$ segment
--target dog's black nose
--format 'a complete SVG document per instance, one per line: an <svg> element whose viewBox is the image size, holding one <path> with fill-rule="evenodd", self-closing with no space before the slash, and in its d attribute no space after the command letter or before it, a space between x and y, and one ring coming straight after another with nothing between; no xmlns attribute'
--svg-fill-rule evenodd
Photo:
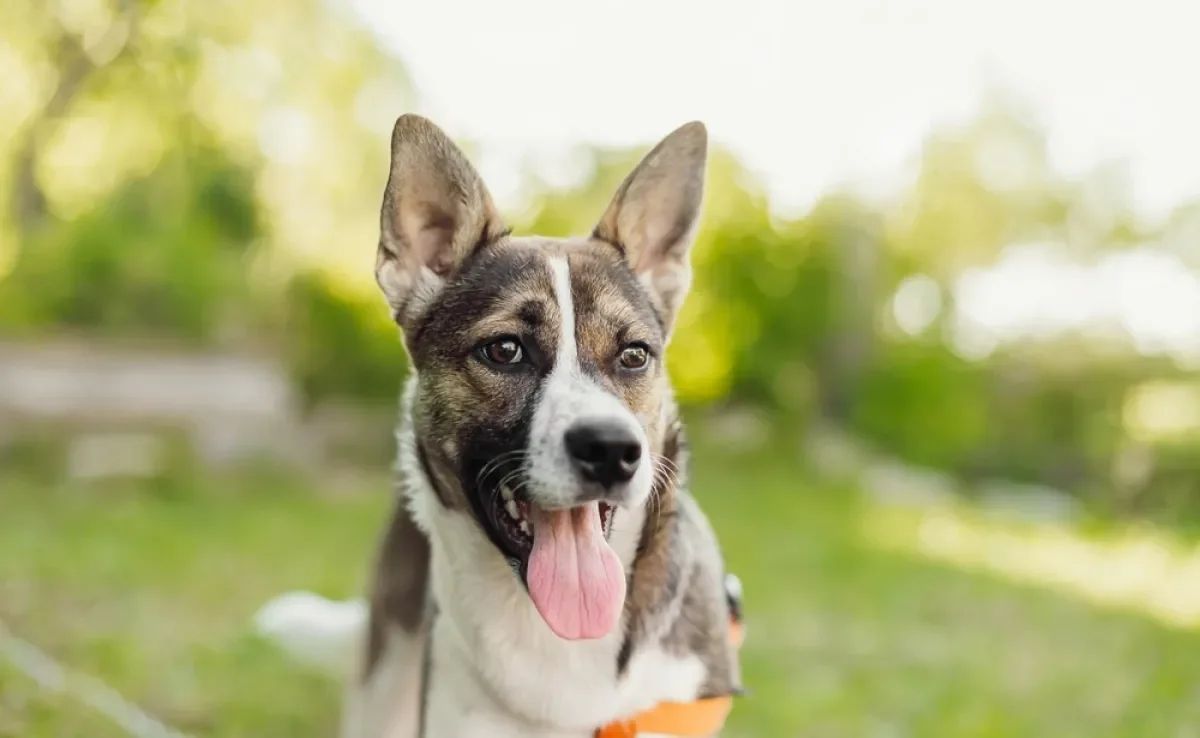
<svg viewBox="0 0 1200 738"><path fill-rule="evenodd" d="M585 479L596 482L607 488L619 483L629 481L637 470L641 457L642 449L639 439L627 424L611 420L581 422L570 428L565 435L565 444L572 461Z"/></svg>

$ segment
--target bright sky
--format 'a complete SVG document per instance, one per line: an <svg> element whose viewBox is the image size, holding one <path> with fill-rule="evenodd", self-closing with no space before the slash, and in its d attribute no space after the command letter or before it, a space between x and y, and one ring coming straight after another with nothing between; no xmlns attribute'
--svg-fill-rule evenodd
<svg viewBox="0 0 1200 738"><path fill-rule="evenodd" d="M850 182L885 192L904 176L904 163L932 125L969 116L989 78L1022 94L1049 133L1056 162L1068 172L1084 170L1113 157L1129 157L1135 201L1146 215L1159 215L1186 197L1200 196L1200 99L1195 92L1200 65L1200 6L1193 0L755 0L722 3L691 0L608 0L583 3L558 0L440 0L406 3L389 0L351 0L405 62L417 85L422 110L454 134L480 140L486 146L485 176L501 201L510 196L504 170L526 152L554 153L573 143L649 144L683 122L697 117L763 175L773 195L784 208L803 208L829 186Z"/></svg>

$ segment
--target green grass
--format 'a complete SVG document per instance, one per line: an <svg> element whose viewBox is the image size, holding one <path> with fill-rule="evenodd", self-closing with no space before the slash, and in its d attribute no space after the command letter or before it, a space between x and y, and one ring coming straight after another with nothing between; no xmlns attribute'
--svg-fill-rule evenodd
<svg viewBox="0 0 1200 738"><path fill-rule="evenodd" d="M1200 735L1200 636L1191 630L1169 628L1141 615L1100 609L1073 595L1018 584L921 556L916 548L875 542L874 509L848 490L811 486L793 468L756 459L717 458L701 452L696 484L731 564L745 583L749 631L744 653L745 682L753 692L736 705L726 736L1112 736L1180 738ZM295 665L247 632L255 609L281 591L303 587L335 598L357 595L389 501L384 479L316 492L268 478L153 486L66 488L0 478L0 615L12 629L78 670L101 677L155 716L184 731L212 737L297 738L334 735L340 685ZM0 737L117 736L122 733L68 697L45 693L0 661ZM897 541L917 529L915 516L889 516Z"/></svg>

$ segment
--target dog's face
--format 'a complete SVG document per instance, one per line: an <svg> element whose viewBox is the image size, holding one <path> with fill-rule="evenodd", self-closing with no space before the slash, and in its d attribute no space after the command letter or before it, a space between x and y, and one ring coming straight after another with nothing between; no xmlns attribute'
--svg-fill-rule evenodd
<svg viewBox="0 0 1200 738"><path fill-rule="evenodd" d="M670 330L691 278L687 255L700 209L707 138L701 124L688 124L663 140L626 179L591 237L568 240L511 236L504 227L481 180L458 148L432 123L412 115L399 119L393 136L391 173L384 200L377 278L404 335L419 382L413 417L420 460L443 506L472 516L522 579L551 628L566 638L597 637L612 627L624 592L624 575L604 541L620 509L646 505L656 481L657 461L672 399L662 359Z"/></svg>

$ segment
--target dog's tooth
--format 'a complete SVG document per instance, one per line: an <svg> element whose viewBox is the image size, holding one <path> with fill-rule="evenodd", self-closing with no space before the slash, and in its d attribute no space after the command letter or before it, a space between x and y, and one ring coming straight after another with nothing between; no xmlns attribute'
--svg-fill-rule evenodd
<svg viewBox="0 0 1200 738"><path fill-rule="evenodd" d="M506 500L511 501L514 499L514 492L511 487L507 484L501 484L501 491L503 495Z"/></svg>
<svg viewBox="0 0 1200 738"><path fill-rule="evenodd" d="M518 509L516 504L513 500L509 499L506 503L505 508L510 517L514 519L520 519Z"/></svg>
<svg viewBox="0 0 1200 738"><path fill-rule="evenodd" d="M531 532L528 521L524 520L521 520L519 526L522 532L527 535L531 535Z"/></svg>

